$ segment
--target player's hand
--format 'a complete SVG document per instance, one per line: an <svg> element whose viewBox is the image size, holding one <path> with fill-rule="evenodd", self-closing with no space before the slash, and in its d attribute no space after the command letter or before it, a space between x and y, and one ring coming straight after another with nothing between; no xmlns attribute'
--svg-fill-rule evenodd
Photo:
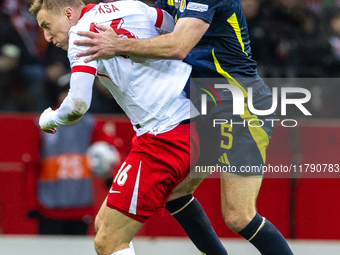
<svg viewBox="0 0 340 255"><path fill-rule="evenodd" d="M49 126L49 121L50 117L53 112L53 110L49 107L42 113L39 119L39 125L42 130L47 133L53 134L57 132L56 128L53 128Z"/></svg>
<svg viewBox="0 0 340 255"><path fill-rule="evenodd" d="M99 31L103 31L102 33L98 33L86 31L80 31L76 34L83 36L90 38L91 39L79 40L74 41L74 44L80 46L85 46L92 47L84 51L77 54L77 57L91 56L85 59L85 63L102 58L110 58L114 57L117 53L115 47L116 41L119 37L118 36L111 27L109 27L102 25L95 24L95 28Z"/></svg>

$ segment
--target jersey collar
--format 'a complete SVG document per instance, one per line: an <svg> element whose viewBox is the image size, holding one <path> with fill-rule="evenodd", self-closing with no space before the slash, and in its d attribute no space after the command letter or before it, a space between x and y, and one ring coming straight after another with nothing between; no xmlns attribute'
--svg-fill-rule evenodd
<svg viewBox="0 0 340 255"><path fill-rule="evenodd" d="M84 15L85 13L89 11L95 6L97 5L95 4L89 4L87 5L83 8L79 19L81 19Z"/></svg>

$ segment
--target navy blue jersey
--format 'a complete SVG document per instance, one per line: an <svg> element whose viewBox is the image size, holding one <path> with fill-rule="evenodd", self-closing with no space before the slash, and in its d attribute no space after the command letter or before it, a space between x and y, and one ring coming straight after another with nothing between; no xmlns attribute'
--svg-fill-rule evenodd
<svg viewBox="0 0 340 255"><path fill-rule="evenodd" d="M271 91L257 74L256 63L251 57L251 51L246 20L239 0L158 0L154 7L163 9L171 14L176 22L180 18L190 17L202 19L211 25L197 45L193 48L184 60L193 66L192 77L201 78L192 80L196 87L196 107L202 111L202 95L209 92L205 89L205 85L223 84L226 78L228 83L237 87L243 92L244 97L248 97L248 86L253 88L253 99L256 105L256 109L268 109L271 104L272 98ZM233 166L238 169L242 166L260 166L264 164L266 157L265 153L273 127L269 126L258 127L254 128L250 126L245 128L242 124L233 127L229 124L216 126L211 122L216 119L228 120L239 123L246 121L262 119L275 119L275 114L259 117L251 113L249 109L245 107L245 114L241 115L233 114L233 97L228 89L216 89L215 93L219 94L220 104L216 102L212 93L206 100L207 113L200 116L197 126L200 138L201 154L198 166L207 166L224 164ZM201 79L202 78L214 78L212 79Z"/></svg>
<svg viewBox="0 0 340 255"><path fill-rule="evenodd" d="M198 18L210 23L210 27L200 41L186 57L185 61L193 66L192 78L209 78L224 77L228 79L237 78L257 77L256 63L251 57L251 51L246 20L239 0L194 0L194 2L186 0L159 0L155 3L154 7L165 10L173 16L176 22L179 18L190 17Z"/></svg>

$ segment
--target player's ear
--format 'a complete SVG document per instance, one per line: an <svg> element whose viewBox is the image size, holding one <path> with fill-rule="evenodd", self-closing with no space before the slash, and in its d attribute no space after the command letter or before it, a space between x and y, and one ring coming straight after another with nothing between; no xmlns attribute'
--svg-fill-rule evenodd
<svg viewBox="0 0 340 255"><path fill-rule="evenodd" d="M70 7L66 7L64 10L64 14L68 20L69 20L73 19L74 14L74 10Z"/></svg>
<svg viewBox="0 0 340 255"><path fill-rule="evenodd" d="M78 18L77 14L74 9L70 7L66 7L64 10L64 14L69 22L70 22L71 25L75 25L78 21L79 16Z"/></svg>

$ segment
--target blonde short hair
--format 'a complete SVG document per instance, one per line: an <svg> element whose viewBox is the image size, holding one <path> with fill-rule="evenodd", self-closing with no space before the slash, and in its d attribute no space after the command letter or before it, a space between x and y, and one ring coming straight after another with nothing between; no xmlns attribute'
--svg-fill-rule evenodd
<svg viewBox="0 0 340 255"><path fill-rule="evenodd" d="M63 8L69 6L75 8L83 7L85 6L82 0L34 0L34 1L30 8L29 7L29 12L35 15L36 16L41 9L43 9L47 11L52 11L50 12L56 13L60 12Z"/></svg>

